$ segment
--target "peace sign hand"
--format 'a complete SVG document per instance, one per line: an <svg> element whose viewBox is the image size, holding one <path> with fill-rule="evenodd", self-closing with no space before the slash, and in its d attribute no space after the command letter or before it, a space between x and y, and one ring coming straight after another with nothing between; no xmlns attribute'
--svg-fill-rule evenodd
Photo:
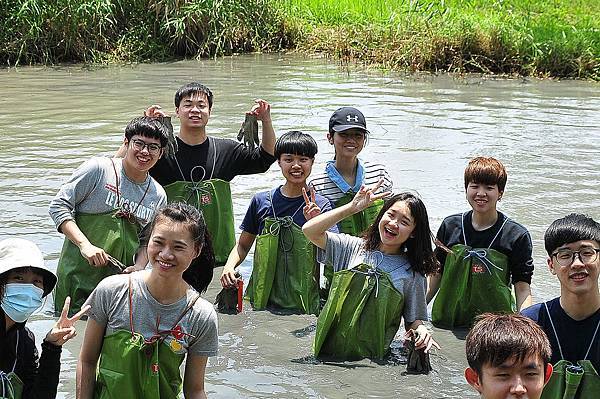
<svg viewBox="0 0 600 399"><path fill-rule="evenodd" d="M382 184L383 184L384 180L380 179L377 183L371 186L367 187L362 185L360 189L356 194L352 201L352 207L353 213L357 213L365 209L375 201L375 200L383 198L391 194L388 192L384 192L377 194L375 194Z"/></svg>
<svg viewBox="0 0 600 399"><path fill-rule="evenodd" d="M310 198L304 186L302 189L302 193L306 204L303 208L303 213L307 221L321 214L321 209L316 203L315 195L316 196L314 188L309 188L310 194Z"/></svg>
<svg viewBox="0 0 600 399"><path fill-rule="evenodd" d="M92 307L89 305L84 306L81 310L72 317L68 317L71 298L67 297L64 304L60 317L55 324L53 328L49 331L44 340L47 342L57 346L61 346L76 335L76 331L74 324Z"/></svg>

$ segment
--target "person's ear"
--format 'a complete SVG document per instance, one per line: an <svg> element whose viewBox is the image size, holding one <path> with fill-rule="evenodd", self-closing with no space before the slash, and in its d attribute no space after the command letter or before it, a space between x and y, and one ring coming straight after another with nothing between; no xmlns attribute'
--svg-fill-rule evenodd
<svg viewBox="0 0 600 399"><path fill-rule="evenodd" d="M555 271L553 261L551 257L548 257L547 260L548 267L551 274L556 275L556 269Z"/></svg>
<svg viewBox="0 0 600 399"><path fill-rule="evenodd" d="M503 195L503 191L499 191L499 195L498 200L499 201L501 200Z"/></svg>
<svg viewBox="0 0 600 399"><path fill-rule="evenodd" d="M546 384L548 382L552 375L553 371L553 367L551 363L546 364L546 368L544 378L544 384Z"/></svg>
<svg viewBox="0 0 600 399"><path fill-rule="evenodd" d="M469 366L465 371L464 375L467 382L480 393L481 393L482 389L480 381L480 379L477 372L471 368Z"/></svg>

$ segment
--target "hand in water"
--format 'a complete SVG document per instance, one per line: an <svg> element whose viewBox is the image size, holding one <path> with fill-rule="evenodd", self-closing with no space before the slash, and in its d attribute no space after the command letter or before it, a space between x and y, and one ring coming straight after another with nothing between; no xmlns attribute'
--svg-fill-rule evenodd
<svg viewBox="0 0 600 399"><path fill-rule="evenodd" d="M85 306L77 313L72 317L68 317L70 305L70 297L67 297L64 304L60 317L55 324L53 328L49 331L44 340L47 342L57 346L61 346L76 335L76 331L74 324L90 309L90 305Z"/></svg>
<svg viewBox="0 0 600 399"><path fill-rule="evenodd" d="M97 267L105 266L108 262L108 256L104 250L95 246L90 243L86 243L88 244L83 244L80 248L80 252L83 257L88 261L90 265Z"/></svg>
<svg viewBox="0 0 600 399"><path fill-rule="evenodd" d="M307 221L321 214L321 208L316 204L315 195L315 191L312 187L309 189L310 193L310 198L303 186L302 193L306 204L303 208L303 213Z"/></svg>
<svg viewBox="0 0 600 399"><path fill-rule="evenodd" d="M432 337L431 333L423 323L416 328L418 338L414 345L416 350L424 349L424 353L428 353L433 345L435 347L438 349L442 349L439 345ZM405 338L409 338L408 333L405 333Z"/></svg>
<svg viewBox="0 0 600 399"><path fill-rule="evenodd" d="M236 287L237 285L239 273L236 272L235 268L232 268L225 266L221 275L220 280L223 288L227 288Z"/></svg>
<svg viewBox="0 0 600 399"><path fill-rule="evenodd" d="M384 192L377 194L374 193L379 189L385 180L381 179L375 184L367 187L362 185L360 189L356 194L352 201L352 208L355 213L359 212L365 209L375 201L375 200L383 198L391 194L388 192Z"/></svg>

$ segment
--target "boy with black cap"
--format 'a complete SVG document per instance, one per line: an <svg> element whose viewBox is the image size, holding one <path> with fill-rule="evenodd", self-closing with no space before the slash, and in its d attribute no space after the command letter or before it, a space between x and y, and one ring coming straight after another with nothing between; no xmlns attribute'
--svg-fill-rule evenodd
<svg viewBox="0 0 600 399"><path fill-rule="evenodd" d="M335 154L334 160L328 161L324 173L316 175L309 183L316 193L325 197L336 207L346 204L350 201L363 185L371 186L383 181L377 193L392 191L393 182L383 165L360 160L358 156L365 144L368 132L364 115L357 109L353 107L341 107L334 112L329 121L328 142L334 146ZM372 223L384 201L376 201L371 207L339 223L340 232L346 233L358 236Z"/></svg>
<svg viewBox="0 0 600 399"><path fill-rule="evenodd" d="M546 231L544 238L548 257L547 261L550 272L558 277L560 284L560 296L544 303L534 305L521 312L539 324L548 336L552 349L551 361L555 370L550 381L544 390L542 398L549 399L567 397L565 390L571 390L575 395L571 398L587 398L598 397L600 390L600 321L600 297L599 284L600 262L600 224L591 218L581 214L571 214L553 222Z"/></svg>

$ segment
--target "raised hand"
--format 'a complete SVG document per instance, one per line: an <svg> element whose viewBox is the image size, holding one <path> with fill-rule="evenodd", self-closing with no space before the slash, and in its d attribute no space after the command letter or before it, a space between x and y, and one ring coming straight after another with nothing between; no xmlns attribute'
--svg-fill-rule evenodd
<svg viewBox="0 0 600 399"><path fill-rule="evenodd" d="M64 304L60 317L52 328L45 337L45 341L57 346L61 346L76 335L76 331L74 324L90 309L90 305L85 306L77 313L72 317L68 317L70 305L70 297L67 297Z"/></svg>
<svg viewBox="0 0 600 399"><path fill-rule="evenodd" d="M262 122L267 121L271 121L270 108L271 108L270 104L266 101L262 99L255 99L255 103L251 109L247 114L256 116L256 118Z"/></svg>
<svg viewBox="0 0 600 399"><path fill-rule="evenodd" d="M311 187L309 190L310 192L310 197L305 188L303 186L302 193L305 201L305 205L303 208L303 213L307 221L321 214L321 209L316 203L315 195L316 196L314 188Z"/></svg>
<svg viewBox="0 0 600 399"><path fill-rule="evenodd" d="M163 111L161 106L159 105L151 105L151 106L147 108L144 112L144 116L153 117L161 117L170 116L164 111Z"/></svg>
<svg viewBox="0 0 600 399"><path fill-rule="evenodd" d="M375 184L367 187L362 185L360 189L356 194L352 201L352 210L356 213L361 211L365 209L375 201L375 200L383 198L391 194L388 192L384 192L377 194L374 193L379 189L385 180L381 179Z"/></svg>

